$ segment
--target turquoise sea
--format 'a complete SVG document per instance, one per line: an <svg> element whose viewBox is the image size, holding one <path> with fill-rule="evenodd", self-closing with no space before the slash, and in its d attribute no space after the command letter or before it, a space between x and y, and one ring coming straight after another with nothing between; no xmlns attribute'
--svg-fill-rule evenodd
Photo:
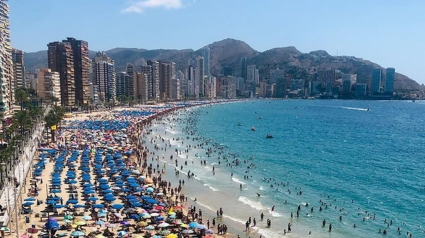
<svg viewBox="0 0 425 238"><path fill-rule="evenodd" d="M158 136L170 141L172 149L166 150L171 154L176 149L182 151L191 144L190 152L179 155L178 170L185 160L189 162L181 171L180 178L187 181L185 188L199 206L213 213L222 206L226 217L238 226L242 235L248 217L256 218L258 224L254 229L265 237L306 237L311 230L313 237L380 237L379 229L387 231L386 237L400 237L396 229L400 228L402 237L409 231L415 237L425 237L423 213L425 209L425 103L406 101L352 101L330 100L255 100L193 108L169 120L164 129L155 124L151 138ZM292 223L292 234L283 235L288 223ZM193 179L187 179L184 174L190 171L197 176ZM238 165L226 166L237 158L241 161ZM270 228L266 227L266 218L273 222ZM209 147L213 151L208 158L206 152ZM264 221L260 221L260 212L264 212ZM207 165L201 165L200 160L206 160ZM174 161L168 160L169 165L174 166ZM271 134L273 138L267 139L266 134ZM300 205L299 217L295 214ZM327 231L332 222L332 232ZM321 225L326 218L326 227Z"/></svg>

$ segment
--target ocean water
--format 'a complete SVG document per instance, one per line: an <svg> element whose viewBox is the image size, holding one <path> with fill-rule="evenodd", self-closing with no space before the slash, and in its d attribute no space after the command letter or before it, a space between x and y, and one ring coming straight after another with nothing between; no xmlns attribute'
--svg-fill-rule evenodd
<svg viewBox="0 0 425 238"><path fill-rule="evenodd" d="M409 232L415 237L425 237L423 213L425 209L425 118L425 104L421 102L399 101L351 101L329 100L256 100L193 108L168 117L165 125L152 125L152 132L145 140L156 139L147 147L153 152L152 144L157 144L162 149L155 151L168 166L167 176L175 176L172 170L182 170L178 178L186 181L185 189L192 199L196 198L198 206L213 213L221 207L225 212L225 220L240 228L239 235L250 236L244 232L248 217L256 218L258 224L252 229L266 237L306 237L311 230L313 237L380 237L379 229L387 231L387 237L399 237L397 229L401 228L402 238ZM292 223L292 232L283 236L288 223ZM169 156L175 153L175 149L183 152L170 161ZM160 137L169 142L168 147L158 142ZM195 178L188 179L186 175L189 170L195 174ZM271 219L271 228L266 227L265 219ZM264 221L260 221L260 212L264 212ZM273 135L273 139L266 139L267 134ZM205 152L211 147L210 157ZM200 160L205 160L207 165L201 165ZM174 161L177 157L178 164L176 169ZM327 231L332 222L332 232ZM301 209L297 218L298 205ZM237 158L240 164L233 163ZM325 218L326 226L321 225ZM189 152L183 153L187 147Z"/></svg>

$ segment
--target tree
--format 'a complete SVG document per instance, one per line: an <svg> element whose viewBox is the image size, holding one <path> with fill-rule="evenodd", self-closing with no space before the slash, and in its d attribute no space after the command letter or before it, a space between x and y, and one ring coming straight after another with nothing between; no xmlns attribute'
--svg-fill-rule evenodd
<svg viewBox="0 0 425 238"><path fill-rule="evenodd" d="M15 100L19 102L21 109L22 111L23 109L25 101L26 102L28 102L28 97L29 95L26 89L24 88L18 88L15 93Z"/></svg>
<svg viewBox="0 0 425 238"><path fill-rule="evenodd" d="M128 100L128 98L124 95L120 95L118 98L118 101L122 104L120 105L124 105Z"/></svg>
<svg viewBox="0 0 425 238"><path fill-rule="evenodd" d="M12 120L12 124L16 125L19 130L19 133L22 134L27 126L31 124L30 116L29 115L28 111L24 110L20 110L13 115Z"/></svg>
<svg viewBox="0 0 425 238"><path fill-rule="evenodd" d="M56 126L63 118L65 114L65 110L61 107L57 106L53 106L55 107L49 111L49 112L44 119L46 123L47 124L45 124L47 128L51 128L52 126ZM55 131L53 130L51 130L52 142L55 142Z"/></svg>

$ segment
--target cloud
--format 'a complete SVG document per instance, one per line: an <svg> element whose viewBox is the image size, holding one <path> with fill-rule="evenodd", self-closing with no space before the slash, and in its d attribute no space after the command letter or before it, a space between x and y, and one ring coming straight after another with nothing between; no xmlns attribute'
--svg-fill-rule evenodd
<svg viewBox="0 0 425 238"><path fill-rule="evenodd" d="M128 13L133 13L131 12L137 13L141 13L150 8L159 8L174 9L178 9L183 7L183 3L182 0L142 0L144 1L139 1L132 4L128 7L127 8L122 10L123 12Z"/></svg>

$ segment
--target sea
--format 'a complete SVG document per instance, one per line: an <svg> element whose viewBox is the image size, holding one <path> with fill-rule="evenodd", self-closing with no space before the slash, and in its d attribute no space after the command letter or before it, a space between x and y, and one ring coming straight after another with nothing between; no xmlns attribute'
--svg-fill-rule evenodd
<svg viewBox="0 0 425 238"><path fill-rule="evenodd" d="M197 107L182 110L155 124L148 128L151 132L144 137L153 156L159 156L159 163L166 163L167 175L175 180L185 180L184 190L197 208L214 215L219 208L223 208L225 221L217 220L223 223L229 222L242 237L306 237L335 237L380 237L385 230L387 237L405 237L408 233L415 237L425 237L425 220L423 216L425 209L425 102L421 101L286 100L285 100L250 100ZM245 225L249 217L256 220L256 226L246 232ZM188 171L195 174L191 179L187 177ZM285 234L288 230L288 223L291 223L291 232ZM264 213L264 220L260 220L260 213ZM267 218L272 226L267 227ZM328 224L333 224L330 233ZM268 134L274 138L266 138Z"/></svg>

